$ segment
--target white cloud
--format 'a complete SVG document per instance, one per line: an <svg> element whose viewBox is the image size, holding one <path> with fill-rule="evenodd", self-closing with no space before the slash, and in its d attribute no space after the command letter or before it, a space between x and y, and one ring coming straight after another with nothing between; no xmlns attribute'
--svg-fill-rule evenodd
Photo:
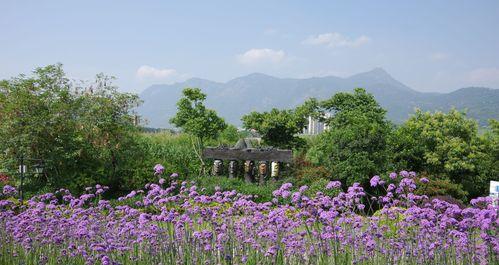
<svg viewBox="0 0 499 265"><path fill-rule="evenodd" d="M298 78L305 78L324 77L333 76L343 78L347 77L351 75L351 73L343 71L327 70L321 70L319 71L313 72L309 72L304 74L298 75Z"/></svg>
<svg viewBox="0 0 499 265"><path fill-rule="evenodd" d="M146 65L142 65L137 69L136 74L138 78L143 79L149 78L156 79L169 79L176 78L180 76L178 72L174 69L160 69L150 66Z"/></svg>
<svg viewBox="0 0 499 265"><path fill-rule="evenodd" d="M479 68L474 70L469 73L469 80L474 84L472 85L491 86L497 88L499 85L499 68Z"/></svg>
<svg viewBox="0 0 499 265"><path fill-rule="evenodd" d="M433 61L440 61L448 59L450 56L449 54L442 52L435 52L430 55L430 59Z"/></svg>
<svg viewBox="0 0 499 265"><path fill-rule="evenodd" d="M237 55L238 61L242 64L248 65L262 63L278 63L283 61L286 57L286 53L282 50L276 50L265 48L261 49L251 49L242 54Z"/></svg>
<svg viewBox="0 0 499 265"><path fill-rule="evenodd" d="M336 32L330 32L332 33L327 33L316 35L310 36L302 42L303 44L314 45L325 45L331 48L342 47L359 47L368 43L372 40L368 36L363 35L355 39L351 39L340 34Z"/></svg>
<svg viewBox="0 0 499 265"><path fill-rule="evenodd" d="M268 28L264 30L264 35L274 35L278 33L277 29L272 28Z"/></svg>

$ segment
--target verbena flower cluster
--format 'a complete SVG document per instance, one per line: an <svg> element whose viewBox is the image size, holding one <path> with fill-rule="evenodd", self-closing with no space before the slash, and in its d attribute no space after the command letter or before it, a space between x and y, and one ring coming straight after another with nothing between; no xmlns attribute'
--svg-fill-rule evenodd
<svg viewBox="0 0 499 265"><path fill-rule="evenodd" d="M288 182L273 193L274 198L271 202L255 203L250 196L231 191L217 191L211 195L205 195L192 183L176 181L176 174L168 181L161 177L158 184L149 184L142 190L134 191L114 202L101 199L101 194L108 188L99 185L87 189L87 193L77 197L64 190L33 197L22 206L12 200L0 200L0 264L261 264L498 264L499 246L498 230L499 224L498 209L489 198L479 198L471 201L471 206L463 209L456 205L415 193L417 183L428 183L428 179L416 179L415 173L403 171L398 174L392 173L384 179L378 176L372 178L369 184L383 194L370 195L357 183L343 191L339 181L329 182L323 191L309 197L305 196L309 187L294 187ZM6 187L3 193L16 194L12 187ZM366 214L369 209L379 209L373 214ZM160 176L163 170L158 167L154 169Z"/></svg>

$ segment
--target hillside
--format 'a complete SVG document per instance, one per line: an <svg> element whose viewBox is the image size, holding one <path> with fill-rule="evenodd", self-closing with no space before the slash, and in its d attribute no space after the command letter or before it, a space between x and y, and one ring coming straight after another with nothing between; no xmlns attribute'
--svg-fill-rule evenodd
<svg viewBox="0 0 499 265"><path fill-rule="evenodd" d="M330 76L304 79L278 78L258 73L236 78L224 83L217 82L196 78L192 78L183 82L170 85L153 85L144 90L140 96L144 103L137 111L148 121L147 127L172 127L167 122L176 112L176 103L181 94L181 90L186 87L200 87L207 95L207 106L214 109L231 124L241 125L240 117L254 110L259 111L268 110L274 107L279 108L291 108L302 103L306 98L313 97L324 99L340 91L350 91L356 87L362 87L375 96L382 106L388 110L388 118L396 123L403 122L416 107L425 110L441 110L446 111L454 107L461 110L466 109L469 116L478 120L481 125L485 125L488 119L499 119L499 90L495 89L476 87L462 88L450 93L425 93L414 90L396 80L380 67L371 71L354 75L346 78Z"/></svg>

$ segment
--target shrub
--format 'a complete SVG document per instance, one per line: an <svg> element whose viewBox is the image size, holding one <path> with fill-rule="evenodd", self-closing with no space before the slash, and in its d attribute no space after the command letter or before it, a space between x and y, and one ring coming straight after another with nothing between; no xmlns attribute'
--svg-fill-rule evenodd
<svg viewBox="0 0 499 265"><path fill-rule="evenodd" d="M425 194L429 196L442 196L451 197L461 202L467 201L466 200L468 193L464 190L461 184L457 184L452 182L448 179L444 178L437 178L427 177L431 181L428 183L417 192L420 194Z"/></svg>

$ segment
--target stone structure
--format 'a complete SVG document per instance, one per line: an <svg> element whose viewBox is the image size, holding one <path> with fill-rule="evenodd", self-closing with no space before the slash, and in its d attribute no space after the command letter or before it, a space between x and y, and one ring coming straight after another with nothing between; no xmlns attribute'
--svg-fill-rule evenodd
<svg viewBox="0 0 499 265"><path fill-rule="evenodd" d="M221 147L213 148L206 148L203 152L203 157L209 159L214 159L212 174L216 176L221 175L223 171L223 160L228 160L228 170L227 170L229 178L234 178L238 177L239 168L238 167L238 161L244 161L243 168L245 182L251 182L258 181L259 185L264 185L268 177L269 172L270 170L270 176L273 180L277 180L279 176L279 171L280 163L292 163L292 151L270 148L250 148L251 145L242 139L232 148Z"/></svg>

